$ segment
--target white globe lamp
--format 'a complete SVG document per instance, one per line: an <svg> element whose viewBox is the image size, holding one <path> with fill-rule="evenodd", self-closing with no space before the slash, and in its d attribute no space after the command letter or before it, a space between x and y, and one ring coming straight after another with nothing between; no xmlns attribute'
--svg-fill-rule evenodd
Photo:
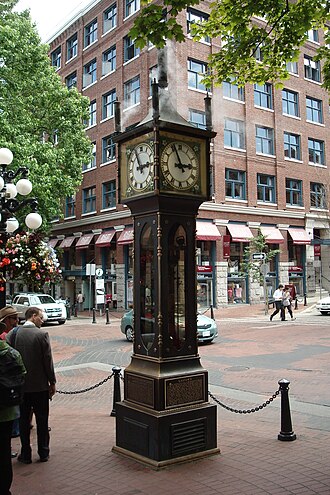
<svg viewBox="0 0 330 495"><path fill-rule="evenodd" d="M0 148L0 163L6 165L8 165L12 162L13 158L13 153L7 148Z"/></svg>
<svg viewBox="0 0 330 495"><path fill-rule="evenodd" d="M7 183L6 186L6 192L10 199L12 199L16 197L17 195L17 189L15 185L16 184L11 183Z"/></svg>
<svg viewBox="0 0 330 495"><path fill-rule="evenodd" d="M33 212L27 215L25 219L25 224L26 222L27 227L34 230L39 228L41 226L42 222L42 218L39 213Z"/></svg>
<svg viewBox="0 0 330 495"><path fill-rule="evenodd" d="M16 186L17 192L21 195L25 196L29 194L32 190L32 184L30 180L26 179L21 179L17 181Z"/></svg>
<svg viewBox="0 0 330 495"><path fill-rule="evenodd" d="M4 180L0 175L0 190L1 192L4 187Z"/></svg>
<svg viewBox="0 0 330 495"><path fill-rule="evenodd" d="M14 218L9 218L6 223L6 231L9 233L11 233L18 229L19 225L19 223L17 219L13 217Z"/></svg>

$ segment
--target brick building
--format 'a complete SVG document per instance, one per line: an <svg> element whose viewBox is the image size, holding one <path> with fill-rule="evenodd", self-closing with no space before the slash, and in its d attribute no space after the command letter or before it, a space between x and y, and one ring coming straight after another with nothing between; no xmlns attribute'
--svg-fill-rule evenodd
<svg viewBox="0 0 330 495"><path fill-rule="evenodd" d="M203 306L258 301L263 298L262 288L239 273L245 245L261 230L272 249L279 248L281 253L271 262L267 276L267 289L270 295L278 283L294 283L299 294L315 292L321 280L326 289L330 289L330 253L328 205L326 195L330 182L327 160L330 155L328 132L330 122L328 94L321 86L320 64L311 60L323 37L322 30L312 30L298 61L290 65L291 76L282 89L275 89L272 84L248 85L243 89L229 83L211 89L214 130L218 133L212 144L213 186L212 201L203 204L200 209L197 227L197 284L199 305ZM49 40L51 62L68 87L75 87L90 100L90 116L86 131L93 144L93 160L82 166L83 184L75 197L66 198L64 220L54 222L50 243L63 251L64 286L62 292L73 299L80 289L86 295L85 306L91 305L91 280L86 274L86 263L102 267L106 294L112 294L119 307L128 307L132 301L132 222L129 209L117 203L117 172L116 149L112 138L115 130L114 115L114 102L117 98L121 103L123 128L137 124L146 116L151 104L151 80L157 76L157 49L151 46L139 51L127 34L139 9L139 0L95 0L71 20ZM190 23L207 16L208 2L203 2L203 10L190 9L181 15L187 36L186 43L168 45L168 73L170 98L183 118L199 126L205 126L204 100L207 89L201 84L201 75L207 68L207 56L221 47L218 39L193 42L189 36Z"/></svg>

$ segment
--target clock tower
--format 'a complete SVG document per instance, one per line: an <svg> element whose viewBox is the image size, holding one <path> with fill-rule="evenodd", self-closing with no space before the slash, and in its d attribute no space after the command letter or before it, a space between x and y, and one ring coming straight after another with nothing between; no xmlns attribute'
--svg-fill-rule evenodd
<svg viewBox="0 0 330 495"><path fill-rule="evenodd" d="M113 450L157 468L218 453L217 442L217 407L208 403L208 372L201 366L197 343L196 257L196 218L200 204L210 198L210 140L216 135L211 131L210 98L206 97L207 130L196 128L183 119L170 105L168 92L153 83L153 110L138 126L117 135L119 163L119 190L120 202L129 205L134 223L134 342L131 363L124 371L124 400L116 405L116 444Z"/></svg>

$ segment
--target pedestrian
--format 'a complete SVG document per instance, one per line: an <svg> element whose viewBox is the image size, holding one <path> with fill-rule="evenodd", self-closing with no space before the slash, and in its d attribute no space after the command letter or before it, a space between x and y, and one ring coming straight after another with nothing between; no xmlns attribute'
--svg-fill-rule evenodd
<svg viewBox="0 0 330 495"><path fill-rule="evenodd" d="M282 321L285 321L285 312L283 304L283 292L284 286L280 283L278 287L275 291L273 295L275 304L275 310L270 317L270 321L272 321L274 316L280 312L280 316Z"/></svg>
<svg viewBox="0 0 330 495"><path fill-rule="evenodd" d="M13 477L12 462L11 441L13 425L14 420L18 418L20 413L18 405L8 406L0 406L0 464L1 468L0 483L0 495L11 495L10 489ZM9 352L19 366L22 374L26 373L21 356L17 351L9 346L4 340L0 339L0 361ZM5 331L5 327L3 323L0 323L0 329Z"/></svg>
<svg viewBox="0 0 330 495"><path fill-rule="evenodd" d="M27 310L25 314L26 321L23 325L18 327L15 340L15 347L20 353L27 371L27 375L24 390L23 401L20 407L20 428L21 454L17 457L18 461L29 465L32 461L32 451L30 443L30 420L32 409L35 414L37 429L38 454L41 462L46 462L49 458L49 429L48 425L49 409L49 403L56 391L55 385L56 381L51 348L48 332L40 328L43 321L43 317L42 312L39 308L31 306ZM13 329L7 336L7 341L10 345L13 338Z"/></svg>
<svg viewBox="0 0 330 495"><path fill-rule="evenodd" d="M83 311L83 304L85 300L85 299L82 293L81 292L80 290L77 296L76 301L78 305L78 308L79 312Z"/></svg>
<svg viewBox="0 0 330 495"><path fill-rule="evenodd" d="M283 302L284 312L285 314L285 309L287 309L289 314L290 314L291 320L293 320L295 319L293 315L292 306L292 301L291 294L289 290L285 290L283 294Z"/></svg>

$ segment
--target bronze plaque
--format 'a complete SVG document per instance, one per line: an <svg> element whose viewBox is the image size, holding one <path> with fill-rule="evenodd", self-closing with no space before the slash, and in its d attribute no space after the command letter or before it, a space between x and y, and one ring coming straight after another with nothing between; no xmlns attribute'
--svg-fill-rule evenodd
<svg viewBox="0 0 330 495"><path fill-rule="evenodd" d="M129 373L126 373L125 377L126 379L126 396L127 400L146 406L154 408L154 383L153 379L140 376Z"/></svg>
<svg viewBox="0 0 330 495"><path fill-rule="evenodd" d="M194 375L194 376L179 378L169 379L165 380L165 407L170 408L204 402L205 380L204 374Z"/></svg>

